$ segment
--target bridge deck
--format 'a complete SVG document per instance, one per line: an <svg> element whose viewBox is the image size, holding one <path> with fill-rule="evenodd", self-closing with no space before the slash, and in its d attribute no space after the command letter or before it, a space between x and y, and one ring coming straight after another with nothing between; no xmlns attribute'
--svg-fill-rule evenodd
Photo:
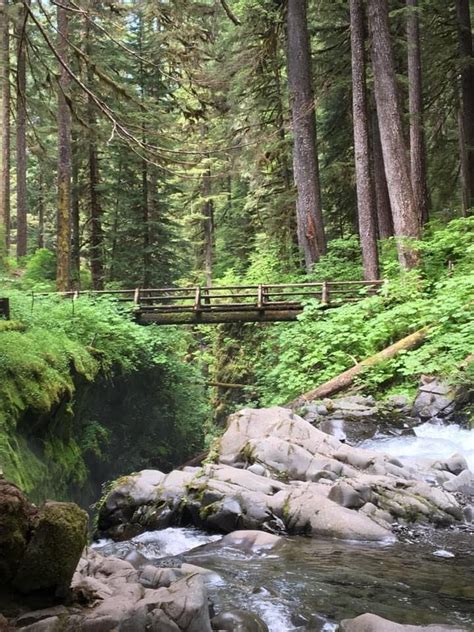
<svg viewBox="0 0 474 632"><path fill-rule="evenodd" d="M132 303L137 322L144 325L154 323L161 325L183 324L294 321L303 310L308 301L316 301L324 308L337 307L345 303L357 301L368 295L377 293L384 281L349 281L284 284L272 284L249 286L201 287L118 290L67 292L61 295L76 300L82 296L93 296L110 295L120 302Z"/></svg>

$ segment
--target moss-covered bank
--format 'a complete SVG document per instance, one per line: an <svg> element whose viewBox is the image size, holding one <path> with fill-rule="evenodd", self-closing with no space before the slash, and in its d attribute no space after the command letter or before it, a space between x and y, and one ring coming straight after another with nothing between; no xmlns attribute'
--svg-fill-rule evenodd
<svg viewBox="0 0 474 632"><path fill-rule="evenodd" d="M185 332L171 329L143 328L133 322L127 310L109 300L92 301L85 298L75 304L51 297L32 300L31 295L10 291L13 323L0 322L0 465L6 477L16 483L36 501L49 497L60 499L71 498L86 502L96 496L101 483L126 471L152 466L166 469L200 448L207 413L205 391L198 373L184 358L190 341Z"/></svg>

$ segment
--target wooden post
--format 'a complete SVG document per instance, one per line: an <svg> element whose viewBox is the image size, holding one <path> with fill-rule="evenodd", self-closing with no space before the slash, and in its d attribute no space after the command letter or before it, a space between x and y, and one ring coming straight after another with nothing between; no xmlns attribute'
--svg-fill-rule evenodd
<svg viewBox="0 0 474 632"><path fill-rule="evenodd" d="M260 283L258 286L258 294L257 305L259 309L262 309L263 307L264 298L263 293L263 287Z"/></svg>
<svg viewBox="0 0 474 632"><path fill-rule="evenodd" d="M140 302L140 288L136 288L134 292L134 303L135 307L138 307Z"/></svg>
<svg viewBox="0 0 474 632"><path fill-rule="evenodd" d="M323 282L322 291L322 304L327 305L329 304L329 299L330 301L329 294L329 287L326 281Z"/></svg>
<svg viewBox="0 0 474 632"><path fill-rule="evenodd" d="M196 287L195 299L194 310L198 312L201 311L202 306L201 305L201 287L197 286L199 287Z"/></svg>

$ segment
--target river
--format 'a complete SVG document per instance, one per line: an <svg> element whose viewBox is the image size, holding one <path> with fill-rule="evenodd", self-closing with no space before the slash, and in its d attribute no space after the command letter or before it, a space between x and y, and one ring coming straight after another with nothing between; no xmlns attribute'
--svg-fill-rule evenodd
<svg viewBox="0 0 474 632"><path fill-rule="evenodd" d="M174 528L146 533L124 543L98 542L94 546L103 553L123 556L131 550L139 552L153 564L165 565L173 562L173 557L212 570L206 580L216 612L236 608L258 613L267 624L271 632L309 631L332 632L340 620L371 612L400 623L420 624L439 623L457 624L474 630L474 530L467 527L453 529L401 528L398 542L384 545L297 537L289 537L275 550L250 553L219 544L221 536L187 528ZM414 434L400 437L378 435L360 445L388 453L402 460L422 464L426 458L445 458L456 452L464 455L470 466L474 471L474 430L466 430L454 425L424 424L414 429Z"/></svg>

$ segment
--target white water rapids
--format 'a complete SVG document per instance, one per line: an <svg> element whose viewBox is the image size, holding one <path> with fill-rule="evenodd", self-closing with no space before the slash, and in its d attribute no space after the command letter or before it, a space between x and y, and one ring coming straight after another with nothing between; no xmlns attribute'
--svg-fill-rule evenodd
<svg viewBox="0 0 474 632"><path fill-rule="evenodd" d="M436 460L444 460L455 454L461 454L466 460L470 470L474 472L474 430L465 429L456 424L446 425L439 423L425 423L413 429L414 435L397 437L380 435L363 442L359 447L365 448L391 455L410 465L422 465L426 462Z"/></svg>
<svg viewBox="0 0 474 632"><path fill-rule="evenodd" d="M175 556L212 571L206 578L210 596L218 612L236 608L257 614L266 622L270 632L335 632L338 621L371 611L395 621L420 624L443 623L474 625L471 607L471 597L462 596L466 586L474 584L474 556L472 544L473 533L439 529L429 531L426 540L388 545L295 537L288 538L283 550L253 553L224 546L219 543L222 536L203 532L193 528L170 528L142 534L126 542L99 541L93 546L103 554L124 557L131 551L137 551L153 564L162 558ZM359 446L386 453L412 466L423 468L429 461L446 459L455 454L463 455L474 472L474 430L438 423L426 423L413 429L413 434L396 437L379 434Z"/></svg>

